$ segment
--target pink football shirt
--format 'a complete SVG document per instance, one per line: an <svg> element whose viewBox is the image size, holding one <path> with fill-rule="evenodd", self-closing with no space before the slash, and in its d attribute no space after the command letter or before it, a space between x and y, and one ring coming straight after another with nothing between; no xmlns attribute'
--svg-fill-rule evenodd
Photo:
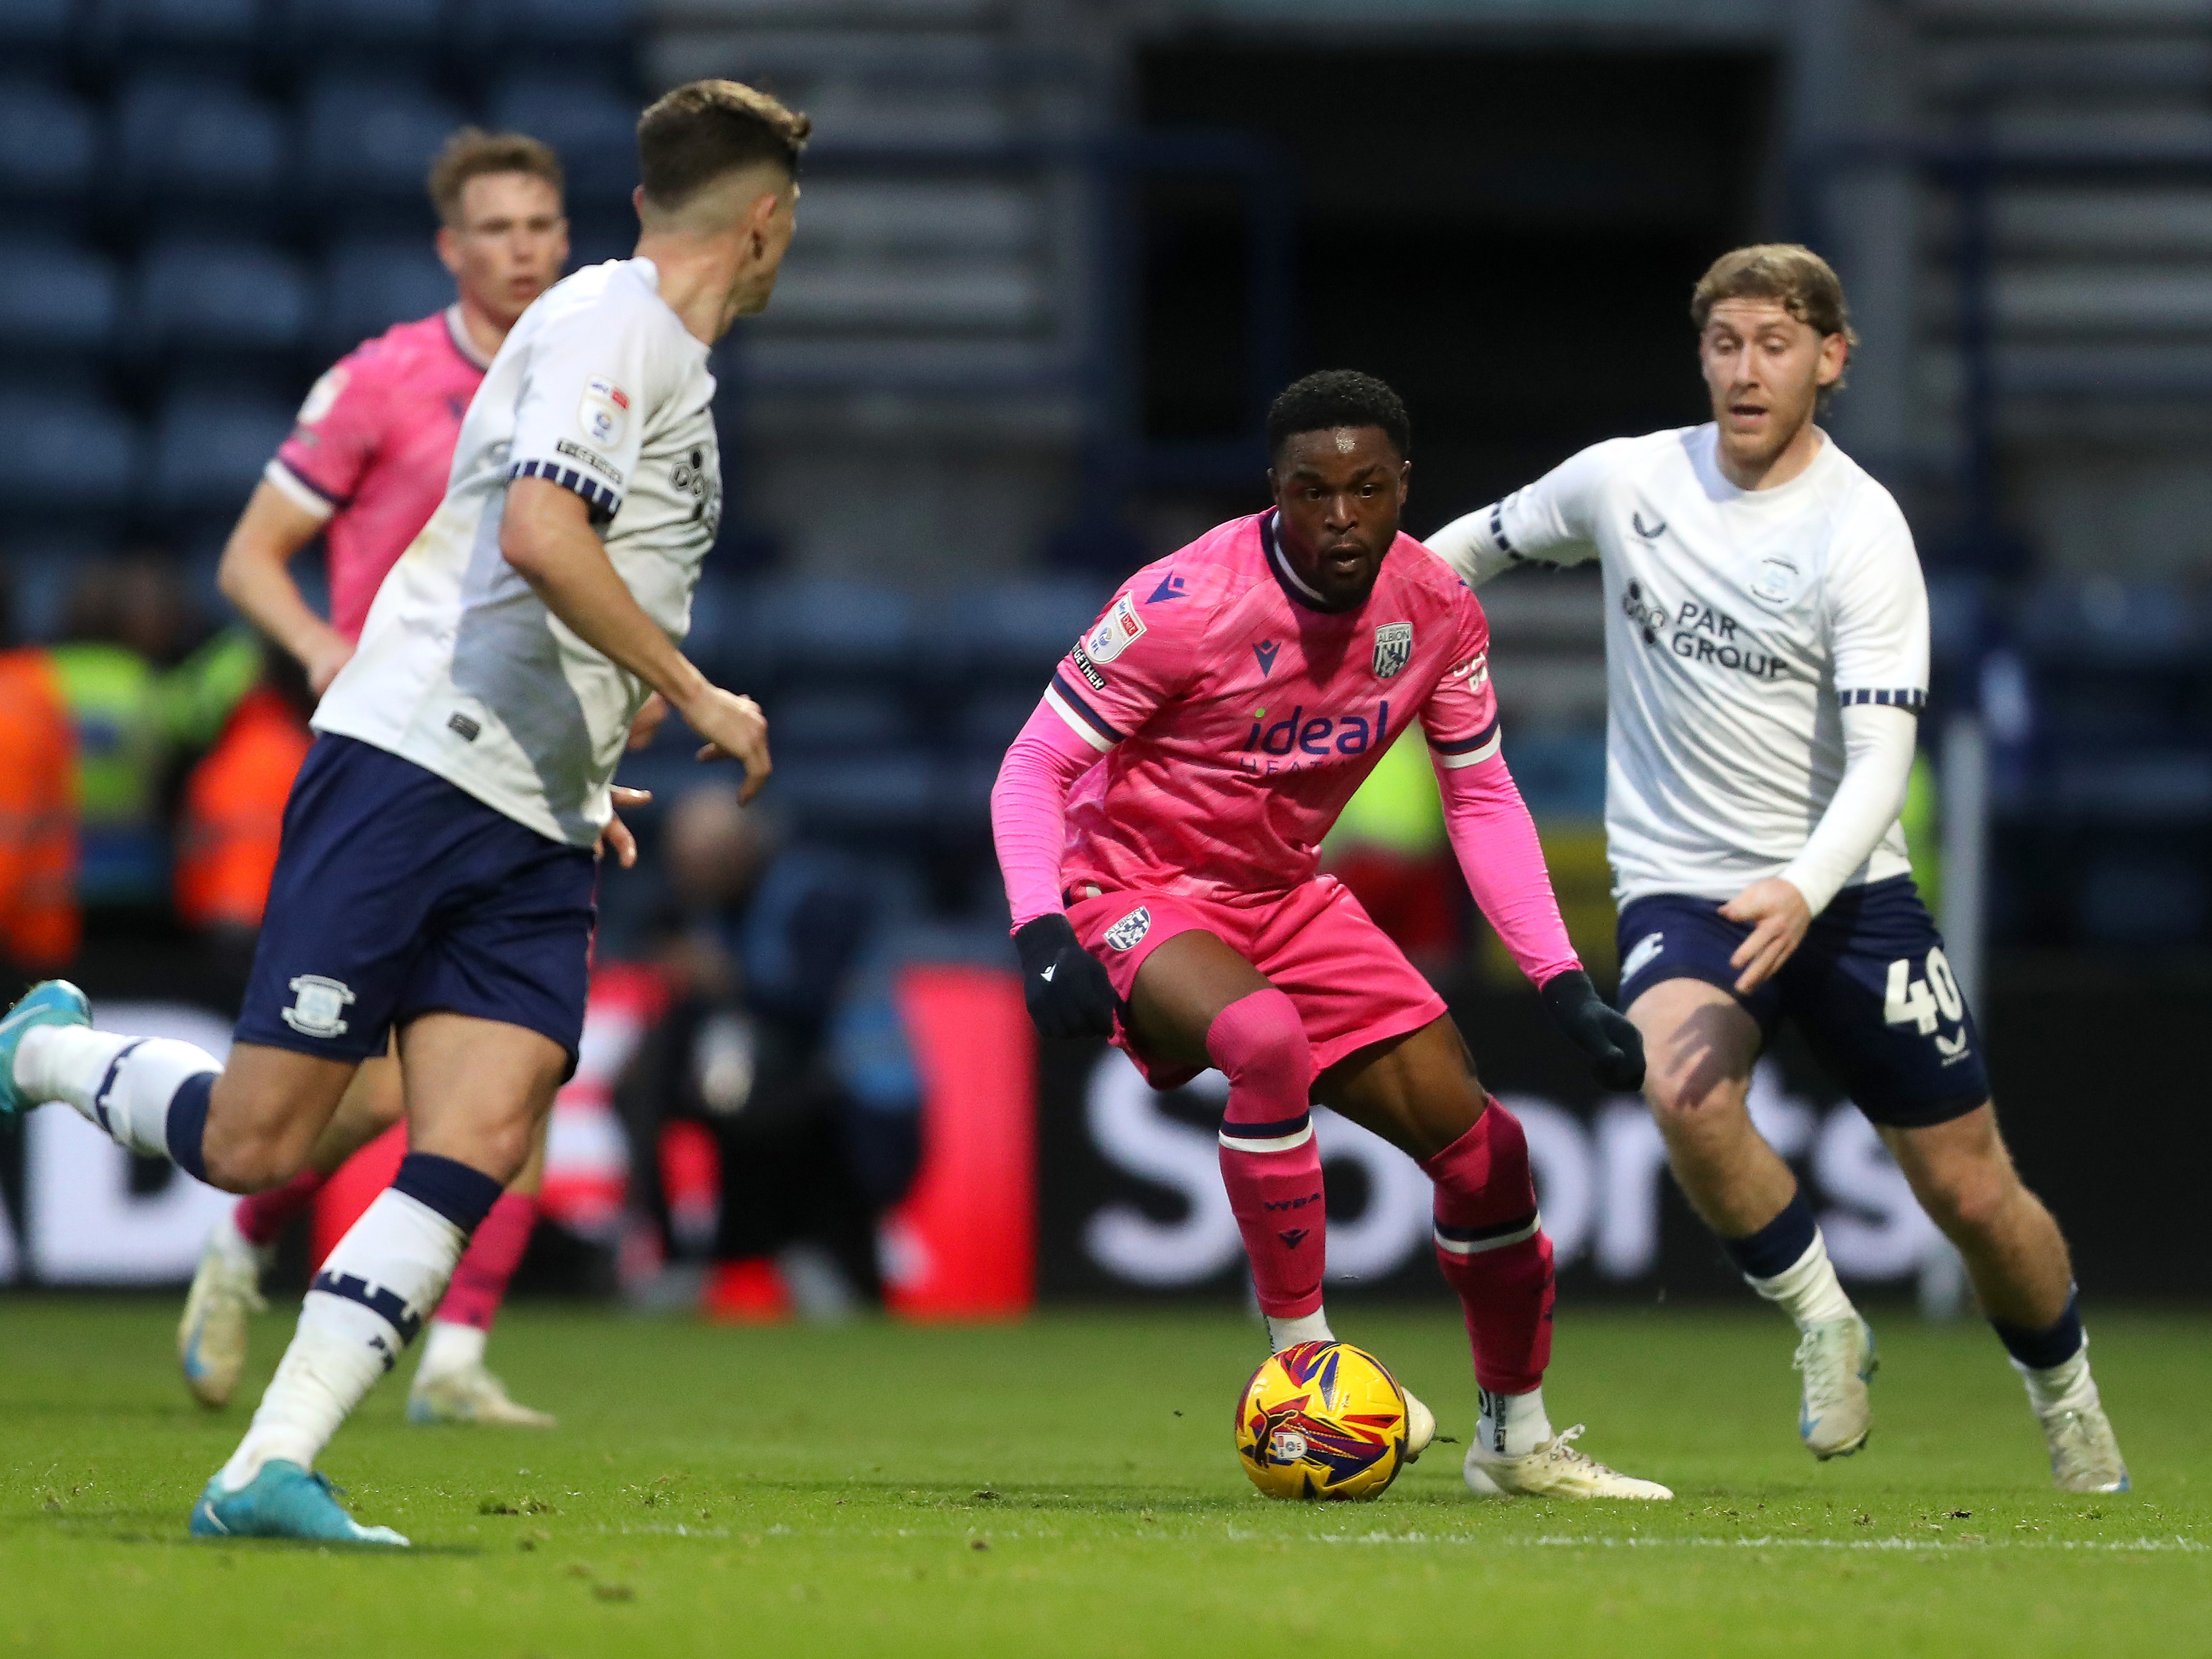
<svg viewBox="0 0 2212 1659"><path fill-rule="evenodd" d="M435 511L444 496L463 418L489 365L466 338L456 307L394 327L356 349L319 379L299 412L295 429L265 471L268 480L303 508L328 520L325 531L333 628L356 641L372 602L386 574Z"/></svg>
<svg viewBox="0 0 2212 1659"><path fill-rule="evenodd" d="M1274 514L1234 520L1137 573L1056 670L1045 702L1103 757L1069 791L1063 881L1114 889L1144 888L1218 901L1279 895L1316 876L1321 840L1393 740L1418 718L1442 765L1469 767L1498 753L1497 709L1487 672L1488 625L1477 599L1443 562L1409 536L1397 538L1365 602L1350 611L1329 612L1299 582L1274 543Z"/></svg>

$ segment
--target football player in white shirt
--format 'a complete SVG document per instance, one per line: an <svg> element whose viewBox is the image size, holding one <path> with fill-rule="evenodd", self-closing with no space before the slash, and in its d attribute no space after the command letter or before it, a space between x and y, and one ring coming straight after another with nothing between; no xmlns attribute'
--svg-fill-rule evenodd
<svg viewBox="0 0 2212 1659"><path fill-rule="evenodd" d="M1601 562L1608 673L1607 841L1620 911L1621 1002L1648 1043L1647 1095L1681 1188L1759 1293L1781 1304L1800 1327L1801 1437L1820 1459L1856 1452L1869 1432L1873 1334L1844 1293L1796 1179L1750 1121L1747 1088L1768 1032L1790 1018L1879 1130L1925 1210L1960 1251L1984 1311L2024 1378L2062 1489L2125 1490L2129 1477L2091 1377L2066 1244L2047 1209L2020 1181L1999 1133L1974 1024L1910 876L1899 820L1926 690L1929 650L1926 592L1909 531L1893 500L1814 423L1819 406L1842 383L1854 337L1835 273L1807 248L1768 244L1717 259L1695 288L1692 308L1713 422L1594 446L1525 489L1448 526L1428 542L1474 585L1516 562Z"/></svg>
<svg viewBox="0 0 2212 1659"><path fill-rule="evenodd" d="M714 538L720 496L707 354L736 318L765 307L792 234L806 119L750 88L714 80L676 88L640 118L637 257L576 272L535 301L507 337L465 419L446 499L381 586L359 645L317 710L318 738L295 784L249 989L227 1068L190 1044L93 1030L82 994L61 981L37 986L0 1024L0 1114L64 1100L131 1151L164 1157L227 1191L280 1183L300 1168L358 1066L398 1031L411 1145L395 1179L329 1255L306 1298L295 1334L240 1448L192 1507L191 1532L406 1544L392 1528L361 1526L337 1504L313 1460L435 1306L469 1235L522 1164L559 1085L574 1068L585 1004L598 842L611 820L611 781L633 718L654 690L704 738L700 758L738 758L750 796L769 771L765 722L751 700L714 687L680 653L700 562Z"/></svg>

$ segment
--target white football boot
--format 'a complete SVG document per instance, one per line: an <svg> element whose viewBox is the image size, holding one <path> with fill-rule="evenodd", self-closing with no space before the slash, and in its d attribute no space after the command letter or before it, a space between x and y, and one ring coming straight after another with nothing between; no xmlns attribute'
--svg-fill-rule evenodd
<svg viewBox="0 0 2212 1659"><path fill-rule="evenodd" d="M406 1411L407 1421L418 1425L468 1424L550 1429L556 1425L556 1417L513 1401L500 1379L478 1363L426 1376L418 1373L410 1389Z"/></svg>
<svg viewBox="0 0 2212 1659"><path fill-rule="evenodd" d="M1817 1323L1804 1332L1791 1363L1803 1378L1798 1432L1808 1449L1820 1461L1853 1455L1865 1444L1871 1427L1871 1408L1868 1382L1879 1366L1871 1327L1856 1314Z"/></svg>
<svg viewBox="0 0 2212 1659"><path fill-rule="evenodd" d="M2108 1419L2099 1404L2079 1409L2063 1409L2039 1415L2047 1442L2054 1484L2059 1490L2084 1492L2116 1492L2130 1491L2130 1479Z"/></svg>
<svg viewBox="0 0 2212 1659"><path fill-rule="evenodd" d="M1562 1431L1527 1455L1512 1457L1488 1454L1478 1437L1466 1455L1462 1470L1467 1486L1477 1495L1651 1500L1671 1500L1672 1490L1657 1483L1623 1475L1575 1449L1571 1443L1585 1431L1583 1425Z"/></svg>
<svg viewBox="0 0 2212 1659"><path fill-rule="evenodd" d="M259 1291L259 1279L273 1251L254 1248L238 1233L232 1217L227 1212L210 1231L193 1278L178 1330L177 1355L186 1385L196 1399L210 1408L226 1407L236 1388L248 1353L250 1316L268 1308Z"/></svg>
<svg viewBox="0 0 2212 1659"><path fill-rule="evenodd" d="M1403 1460L1407 1464L1415 1462L1433 1442L1437 1432L1437 1421L1433 1413L1424 1403L1401 1385L1406 1403L1407 1428L1407 1448Z"/></svg>

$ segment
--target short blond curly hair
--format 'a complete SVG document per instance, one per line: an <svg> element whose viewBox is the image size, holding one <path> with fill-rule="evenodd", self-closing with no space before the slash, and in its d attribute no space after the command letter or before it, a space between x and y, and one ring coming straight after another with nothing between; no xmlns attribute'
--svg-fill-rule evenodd
<svg viewBox="0 0 2212 1659"><path fill-rule="evenodd" d="M1797 244L1762 244L1740 247L1717 258L1697 283L1691 300L1691 317L1701 334L1715 305L1724 300L1748 298L1773 301L1823 336L1841 334L1850 348L1858 344L1839 279L1832 266L1811 249Z"/></svg>

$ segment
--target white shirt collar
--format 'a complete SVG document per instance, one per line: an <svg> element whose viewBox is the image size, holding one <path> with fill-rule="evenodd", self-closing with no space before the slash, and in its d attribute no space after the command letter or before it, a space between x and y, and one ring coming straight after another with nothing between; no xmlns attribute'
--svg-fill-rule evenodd
<svg viewBox="0 0 2212 1659"><path fill-rule="evenodd" d="M450 337L457 351L468 362L480 369L488 369L492 359L480 351L469 335L464 321L460 305L458 301L447 308L444 314Z"/></svg>

